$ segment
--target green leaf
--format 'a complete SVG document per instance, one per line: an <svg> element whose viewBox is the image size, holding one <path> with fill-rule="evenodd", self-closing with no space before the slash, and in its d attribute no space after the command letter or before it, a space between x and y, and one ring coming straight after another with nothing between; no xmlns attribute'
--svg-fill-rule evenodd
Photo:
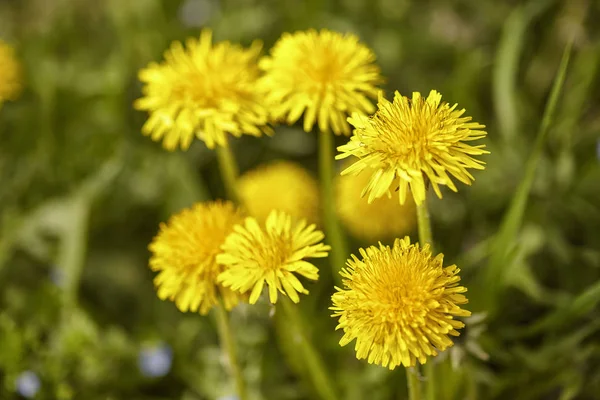
<svg viewBox="0 0 600 400"><path fill-rule="evenodd" d="M518 88L517 81L519 62L527 32L528 26L535 16L548 7L553 1L539 0L530 3L526 6L516 7L509 16L505 22L497 52L493 72L492 91L495 111L497 118L500 132L505 139L511 139L516 135L519 129L519 122L517 94Z"/></svg>
<svg viewBox="0 0 600 400"><path fill-rule="evenodd" d="M513 260L510 254L514 254L514 249L517 244L515 239L518 235L522 224L525 211L539 161L541 157L548 132L552 122L566 75L572 46L568 44L564 51L560 66L555 77L551 93L545 108L543 119L532 152L527 162L524 175L511 202L508 210L504 217L499 230L492 245L490 258L485 279L486 300L484 304L490 313L494 313L493 306L496 298L506 282L505 271Z"/></svg>

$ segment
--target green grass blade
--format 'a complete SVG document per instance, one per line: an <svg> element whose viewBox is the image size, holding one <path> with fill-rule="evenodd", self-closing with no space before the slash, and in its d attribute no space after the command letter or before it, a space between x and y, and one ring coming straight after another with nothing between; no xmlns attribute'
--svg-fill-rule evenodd
<svg viewBox="0 0 600 400"><path fill-rule="evenodd" d="M504 27L496 55L495 65L493 71L492 91L493 95L494 105L499 131L505 140L509 139L514 136L517 131L518 122L517 89L516 84L518 69L519 58L522 50L527 24L523 7L519 7L514 9L506 21Z"/></svg>
<svg viewBox="0 0 600 400"><path fill-rule="evenodd" d="M522 338L548 331L556 332L558 330L571 323L576 319L585 316L600 304L600 281L593 284L567 304L564 305L542 319L538 320L535 324L531 325L525 330L513 336L515 338Z"/></svg>
<svg viewBox="0 0 600 400"><path fill-rule="evenodd" d="M493 102L499 131L505 140L509 141L519 132L519 119L517 94L518 90L517 83L519 68L519 62L522 52L527 30L530 23L536 16L552 4L552 0L539 0L531 2L525 6L517 7L511 12L504 25L496 54L493 72L492 86Z"/></svg>
<svg viewBox="0 0 600 400"><path fill-rule="evenodd" d="M490 259L485 276L485 290L486 294L485 305L489 312L493 312L494 301L499 292L504 285L505 279L504 272L511 261L511 258L521 226L528 199L535 176L536 171L553 118L565 79L571 51L571 44L568 44L564 52L544 113L540 128L532 152L527 162L524 175L511 202L508 210L504 217L491 249Z"/></svg>

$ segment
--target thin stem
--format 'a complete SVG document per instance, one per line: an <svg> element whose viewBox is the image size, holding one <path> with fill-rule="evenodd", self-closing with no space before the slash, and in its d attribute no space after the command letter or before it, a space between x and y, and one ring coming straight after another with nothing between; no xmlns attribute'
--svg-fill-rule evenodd
<svg viewBox="0 0 600 400"><path fill-rule="evenodd" d="M419 376L418 364L417 366L410 368L406 368L407 379L408 387L409 400L422 400L421 391Z"/></svg>
<svg viewBox="0 0 600 400"><path fill-rule="evenodd" d="M418 226L419 240L421 247L428 243L432 248L433 246L432 233L429 213L426 202L425 200L423 203L417 206L417 214Z"/></svg>
<svg viewBox="0 0 600 400"><path fill-rule="evenodd" d="M323 221L326 233L326 239L332 247L330 254L330 262L335 282L341 285L341 279L339 272L345 264L348 253L348 247L346 242L346 238L341 228L335 211L336 207L333 183L334 175L334 139L333 134L329 131L319 132L319 176L321 192Z"/></svg>
<svg viewBox="0 0 600 400"><path fill-rule="evenodd" d="M417 214L419 238L420 245L423 247L425 244L429 244L433 253L433 245L431 225L428 208L425 200L423 203L417 206ZM436 365L433 361L435 360L430 360L425 366L426 386L426 396L427 400L435 400L437 395L436 390Z"/></svg>
<svg viewBox="0 0 600 400"><path fill-rule="evenodd" d="M426 400L436 400L437 393L436 392L436 377L438 368L433 359L424 365L424 374L426 378Z"/></svg>
<svg viewBox="0 0 600 400"><path fill-rule="evenodd" d="M227 142L222 146L218 146L216 151L219 165L220 172L227 195L230 200L237 204L240 204L240 197L237 188L237 182L239 171L237 164L228 142Z"/></svg>
<svg viewBox="0 0 600 400"><path fill-rule="evenodd" d="M65 309L70 310L76 306L78 289L85 262L85 255L87 250L89 207L89 199L85 196L81 194L76 194L73 198L70 204L71 222L62 234L58 262L59 267L64 274L62 283Z"/></svg>
<svg viewBox="0 0 600 400"><path fill-rule="evenodd" d="M230 374L234 377L239 400L247 400L248 398L245 384L240 366L238 362L236 345L229 321L229 316L222 303L216 306L216 321L221 345L223 346L226 352Z"/></svg>
<svg viewBox="0 0 600 400"><path fill-rule="evenodd" d="M300 352L303 356L302 358L306 365L309 374L313 384L320 397L325 400L336 400L339 398L333 382L326 367L325 366L321 357L307 336L305 325L297 305L295 305L287 298L282 298L280 301L286 319L298 336L298 345Z"/></svg>

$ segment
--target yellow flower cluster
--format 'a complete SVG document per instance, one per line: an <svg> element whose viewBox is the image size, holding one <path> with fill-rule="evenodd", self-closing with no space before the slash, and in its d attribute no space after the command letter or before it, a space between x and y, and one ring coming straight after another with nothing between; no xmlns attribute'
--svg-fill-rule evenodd
<svg viewBox="0 0 600 400"><path fill-rule="evenodd" d="M163 144L166 149L173 150L180 146L183 149L188 149L194 137L204 141L208 148L226 145L226 133L238 137L244 134L259 136L272 133L268 125L268 114L266 106L257 93L255 87L259 72L256 62L261 49L260 43L256 42L248 49L226 42L212 45L212 32L204 30L199 39L188 39L185 47L179 42L175 42L165 54L165 61L161 63L152 63L138 74L140 79L144 84L144 97L135 101L135 108L149 112L150 116L141 131L156 141L163 139Z"/></svg>
<svg viewBox="0 0 600 400"><path fill-rule="evenodd" d="M270 109L275 120L282 120L292 125L304 113L303 129L309 133L316 121L320 131L324 132L331 129L337 135L350 135L350 128L345 118L353 112L370 113L374 111L374 107L368 97L376 98L378 92L376 85L382 81L379 69L375 63L375 55L369 48L360 43L355 35L349 34L344 35L326 30L319 31L311 30L292 34L284 33L271 50L271 55L263 58L258 66L266 73L259 83L260 88L266 93L268 103L272 105Z"/></svg>
<svg viewBox="0 0 600 400"><path fill-rule="evenodd" d="M410 244L409 238L397 239L392 247L380 245L360 250L361 260L354 255L341 272L346 289L337 288L337 292L332 296L334 316L339 318L337 329L342 329L344 333L339 345L345 345L356 339L357 358L393 369L399 365L414 366L416 362L425 363L428 356L433 356L454 344L447 335L458 336L458 329L463 327L464 323L454 320L454 316L468 317L471 313L459 307L468 301L463 294L467 289L459 285L459 269L454 265L443 268L443 254L433 257L428 245L421 249L418 244Z"/></svg>
<svg viewBox="0 0 600 400"><path fill-rule="evenodd" d="M371 118L356 113L348 120L355 128L349 143L338 148L341 154L335 158L341 159L351 156L359 158L354 164L342 172L342 174L355 174L366 170L371 173L371 178L363 191L363 195L367 193L369 202L388 194L390 189L398 188L400 204L404 204L410 190L417 206L424 202L427 184L431 184L438 197L442 197L438 185L447 185L453 192L457 190L449 174L466 184L470 184L474 178L466 168L483 169L484 163L471 156L489 153L483 149L484 145L472 146L466 143L483 138L487 134L480 130L485 126L471 121L471 117L464 117L465 110L441 101L441 95L433 89L425 100L419 93L414 93L411 100L396 91L393 103L380 96L377 112Z"/></svg>
<svg viewBox="0 0 600 400"><path fill-rule="evenodd" d="M205 142L208 148L225 145L228 134L238 137L244 134L259 136L273 133L267 123L282 121L293 124L305 113L304 130L310 131L316 121L322 132L330 129L337 134L350 134L350 128L346 119L352 112L369 113L376 110L369 98L376 98L378 91L376 85L382 81L373 52L361 43L354 34L345 35L325 30L284 34L271 51L271 55L258 59L261 47L257 42L247 49L227 42L212 44L212 32L204 29L199 40L189 39L184 46L176 41L165 54L163 63L153 63L140 71L139 78L144 83L143 96L135 102L135 107L150 114L141 131L156 141L163 140L163 146L170 151L177 148L188 149L195 137Z"/></svg>
<svg viewBox="0 0 600 400"><path fill-rule="evenodd" d="M261 166L242 175L237 183L241 202L247 210L248 214L255 217L260 221L265 221L272 210L284 211L296 221L304 219L311 223L317 223L319 219L319 199L318 184L311 174L299 165L291 162L278 160Z"/></svg>
<svg viewBox="0 0 600 400"><path fill-rule="evenodd" d="M404 205L399 205L397 199L387 196L376 199L370 204L361 194L371 177L367 172L364 171L355 176L343 175L336 177L336 211L341 221L353 236L370 242L385 239L406 235L416 227L416 211L415 202L409 197Z"/></svg>
<svg viewBox="0 0 600 400"><path fill-rule="evenodd" d="M13 47L0 40L0 108L5 101L16 99L22 90L22 73L21 66L16 57Z"/></svg>
<svg viewBox="0 0 600 400"><path fill-rule="evenodd" d="M150 268L158 272L155 281L159 298L172 300L180 310L207 314L222 298L225 308L230 309L250 293L249 303L256 303L266 282L269 289L269 297L272 304L277 302L277 291L286 294L295 302L299 301L298 293L308 293L295 274L314 280L318 280L318 269L304 258L326 257L329 246L320 243L325 236L312 225L307 226L304 220L294 223L289 215L279 211L271 212L262 226L254 217L243 217L241 211L230 202L210 202L197 204L173 216L167 224L161 224L159 233L148 247L151 252Z"/></svg>
<svg viewBox="0 0 600 400"><path fill-rule="evenodd" d="M226 42L213 44L211 33L205 29L199 38L173 44L161 64L152 63L140 72L144 95L134 106L150 114L141 131L170 150L189 147L195 137L205 142L206 147L227 146L227 136L272 134L271 123L295 124L303 115L303 127L308 133L316 124L320 132L351 135L349 142L339 147L338 159L353 157L337 180L337 214L354 236L373 241L406 234L416 226L415 208L424 206L429 185L440 199L442 185L457 191L453 178L469 185L474 179L469 169L484 169L484 163L474 157L488 153L483 146L469 143L485 137L484 126L471 120L459 106L443 102L440 94L433 89L426 98L415 92L410 99L396 92L392 102L385 99L377 86L383 81L373 53L353 35L311 30L283 35L267 55L260 58L261 45L255 43L248 49ZM316 281L320 270L306 259L327 257L330 246L323 244L324 234L306 221L317 222L319 203L317 184L306 171L292 163L278 162L254 170L237 179L235 169L230 167L229 184L237 185L240 208L228 202L208 202L182 211L161 227L151 246L150 267L158 273L155 279L159 298L172 300L180 310L206 313L221 301L228 310L241 300L256 303L267 285L269 301L276 304L280 293L297 303L308 290L298 277ZM419 246L406 237L395 241L392 247L381 244L359 250L360 258L353 255L342 270L343 284L332 297L333 317L340 318L337 328L343 330L342 346L356 340L356 357L392 369L400 365L410 367L422 362L453 345L451 338L465 325L454 318L471 315L460 307L467 303L456 265L443 267L443 254L433 255L429 245ZM379 96L377 107L369 100ZM399 200L391 199L397 190Z"/></svg>

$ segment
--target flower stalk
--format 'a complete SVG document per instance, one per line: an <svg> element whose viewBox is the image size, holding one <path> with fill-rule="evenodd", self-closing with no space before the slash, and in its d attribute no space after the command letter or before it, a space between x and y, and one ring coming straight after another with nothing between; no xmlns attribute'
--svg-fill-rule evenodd
<svg viewBox="0 0 600 400"><path fill-rule="evenodd" d="M216 313L215 314L220 342L224 348L227 358L230 375L235 379L236 389L239 400L246 400L248 399L246 387L241 368L238 362L237 350L234 338L229 321L229 316L224 306L221 301L215 308Z"/></svg>
<svg viewBox="0 0 600 400"><path fill-rule="evenodd" d="M320 355L308 338L304 322L297 306L292 303L287 297L280 300L281 308L289 324L291 324L293 331L297 332L297 339L298 347L304 361L314 387L321 398L325 400L335 400L339 399L334 383L329 374Z"/></svg>
<svg viewBox="0 0 600 400"><path fill-rule="evenodd" d="M216 308L216 317L219 337L221 344L224 348L228 358L229 371L235 380L236 388L239 400L247 400L247 393L244 378L238 360L237 350L229 321L229 316L221 300ZM239 206L240 198L236 184L239 174L239 170L227 138L224 144L216 149L220 172L227 195L230 200Z"/></svg>
<svg viewBox="0 0 600 400"><path fill-rule="evenodd" d="M228 141L227 140L223 146L218 146L216 151L219 165L220 172L228 198L236 204L240 205L240 198L237 187L237 181L239 173L239 169Z"/></svg>
<svg viewBox="0 0 600 400"><path fill-rule="evenodd" d="M431 223L426 201L425 201L417 206L417 215L419 239L420 245L423 246L429 244L433 252L433 241L432 236ZM427 379L426 390L426 400L436 400L436 366L433 359L424 366L425 371L424 372Z"/></svg>
<svg viewBox="0 0 600 400"><path fill-rule="evenodd" d="M409 400L422 400L421 391L421 384L419 378L419 374L418 365L410 368L406 368L408 390Z"/></svg>
<svg viewBox="0 0 600 400"><path fill-rule="evenodd" d="M319 177L321 192L323 220L328 241L331 246L330 261L332 272L337 284L341 284L341 277L338 273L344 265L348 254L348 248L345 237L338 220L335 209L335 198L333 185L334 171L334 138L332 132L328 131L319 132Z"/></svg>

